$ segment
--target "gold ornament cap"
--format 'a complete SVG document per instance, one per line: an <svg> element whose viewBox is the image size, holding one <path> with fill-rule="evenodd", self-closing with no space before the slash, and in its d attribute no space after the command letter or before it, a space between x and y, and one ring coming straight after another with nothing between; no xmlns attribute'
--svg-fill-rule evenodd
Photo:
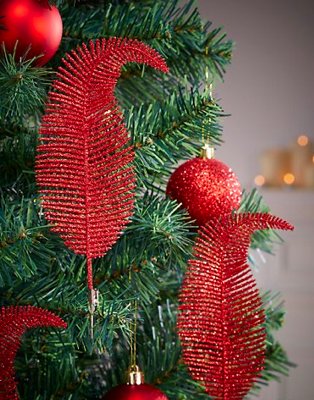
<svg viewBox="0 0 314 400"><path fill-rule="evenodd" d="M130 368L128 372L128 384L131 385L139 385L144 384L144 376L143 371L142 373L137 365L135 365L131 367Z"/></svg>
<svg viewBox="0 0 314 400"><path fill-rule="evenodd" d="M214 157L215 150L214 147L213 147L208 144L204 144L201 148L200 153L200 158L207 159L213 159Z"/></svg>

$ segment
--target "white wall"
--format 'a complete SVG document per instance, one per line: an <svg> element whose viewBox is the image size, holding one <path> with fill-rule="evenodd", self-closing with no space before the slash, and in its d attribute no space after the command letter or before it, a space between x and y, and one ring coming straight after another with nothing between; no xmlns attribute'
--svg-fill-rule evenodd
<svg viewBox="0 0 314 400"><path fill-rule="evenodd" d="M290 143L298 135L305 132L314 139L314 2L310 0L198 0L199 8L204 20L212 20L215 26L223 25L228 34L236 43L233 60L227 71L224 83L217 86L216 97L220 98L225 111L233 115L224 120L224 137L225 143L217 152L217 156L232 167L237 174L243 186L250 186L255 175L259 172L258 157L264 149L274 146L283 146Z"/></svg>

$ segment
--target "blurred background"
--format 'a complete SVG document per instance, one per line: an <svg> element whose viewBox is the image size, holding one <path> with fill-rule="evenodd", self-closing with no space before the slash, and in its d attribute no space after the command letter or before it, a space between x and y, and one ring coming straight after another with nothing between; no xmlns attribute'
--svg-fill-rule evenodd
<svg viewBox="0 0 314 400"><path fill-rule="evenodd" d="M261 396L263 400L313 400L314 357L314 265L312 248L314 244L314 161L313 157L314 129L314 2L307 0L263 0L223 0L219 1L199 0L199 8L204 19L213 21L215 26L223 25L228 36L236 42L233 61L227 72L224 83L216 85L215 96L220 99L224 110L232 115L224 120L224 144L215 155L233 168L244 187L250 189L255 186L260 186L259 190L274 214L286 219L295 225L295 231L284 235L285 243L276 250L275 256L262 257L256 254L260 267L256 274L260 286L280 291L285 301L287 311L285 327L279 335L291 359L299 365L291 371L290 377L265 389Z"/></svg>

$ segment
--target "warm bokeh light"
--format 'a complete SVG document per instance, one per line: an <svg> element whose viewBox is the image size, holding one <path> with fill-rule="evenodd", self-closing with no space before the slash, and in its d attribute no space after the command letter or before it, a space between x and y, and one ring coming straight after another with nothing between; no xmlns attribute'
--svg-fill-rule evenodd
<svg viewBox="0 0 314 400"><path fill-rule="evenodd" d="M295 180L295 176L291 173L286 173L283 178L284 182L288 185L292 185L293 184Z"/></svg>
<svg viewBox="0 0 314 400"><path fill-rule="evenodd" d="M314 164L314 154L312 157L312 161Z"/></svg>
<svg viewBox="0 0 314 400"><path fill-rule="evenodd" d="M263 175L257 175L254 180L255 184L258 186L263 186L265 183L265 179Z"/></svg>
<svg viewBox="0 0 314 400"><path fill-rule="evenodd" d="M306 146L308 144L309 140L307 136L305 135L300 135L297 140L297 143L301 146Z"/></svg>

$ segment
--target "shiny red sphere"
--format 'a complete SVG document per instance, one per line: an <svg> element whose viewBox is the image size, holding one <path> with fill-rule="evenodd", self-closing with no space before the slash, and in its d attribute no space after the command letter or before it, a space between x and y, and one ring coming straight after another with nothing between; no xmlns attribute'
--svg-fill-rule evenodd
<svg viewBox="0 0 314 400"><path fill-rule="evenodd" d="M50 60L58 49L62 36L62 20L58 9L54 6L49 6L48 0L0 0L0 44L4 43L7 52L12 53L17 41L16 54L16 59L24 55L29 48L26 58L30 59L36 56L42 55L34 64L38 66L42 66Z"/></svg>
<svg viewBox="0 0 314 400"><path fill-rule="evenodd" d="M241 186L235 174L227 165L220 161L215 159L205 159L197 157L182 164L174 171L169 180L167 187L167 194L170 198L178 201L189 213L192 219L196 220L199 226L206 224L209 220L213 218L230 214L235 209L239 207L241 199Z"/></svg>
<svg viewBox="0 0 314 400"><path fill-rule="evenodd" d="M117 386L108 392L103 398L103 400L168 400L167 396L158 389L153 386L148 384L134 385L123 384L118 386Z"/></svg>

